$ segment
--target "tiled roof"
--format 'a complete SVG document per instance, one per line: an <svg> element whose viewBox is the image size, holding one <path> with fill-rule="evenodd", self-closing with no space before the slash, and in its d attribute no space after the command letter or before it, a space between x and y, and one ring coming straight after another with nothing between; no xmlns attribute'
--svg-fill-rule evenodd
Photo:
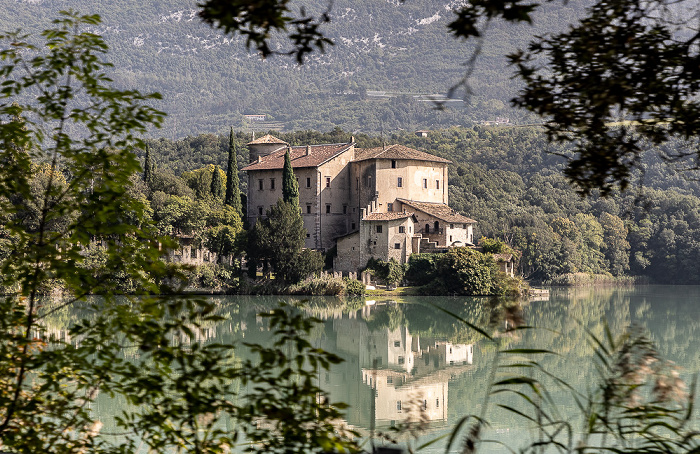
<svg viewBox="0 0 700 454"><path fill-rule="evenodd" d="M366 149L356 149L355 156L355 161L362 161L372 159L405 159L436 162L443 163L452 163L449 160L423 152L397 144L388 146Z"/></svg>
<svg viewBox="0 0 700 454"><path fill-rule="evenodd" d="M264 136L263 136L248 143L247 145L256 144L276 144L289 145L285 142L280 139L273 136L269 134L268 134Z"/></svg>
<svg viewBox="0 0 700 454"><path fill-rule="evenodd" d="M513 254L502 253L500 254L493 254L493 257L495 261L500 262L510 262L513 258Z"/></svg>
<svg viewBox="0 0 700 454"><path fill-rule="evenodd" d="M350 143L338 144L312 145L308 146L309 154L306 154L307 146L297 146L291 147L290 157L293 168L299 168L316 167L348 149L353 145ZM268 155L261 157L259 162L257 161L241 169L245 171L265 170L282 169L284 165L284 157L287 147L283 147Z"/></svg>
<svg viewBox="0 0 700 454"><path fill-rule="evenodd" d="M410 212L374 212L366 215L362 220L365 221L388 221L393 220L404 219L413 216L414 213Z"/></svg>
<svg viewBox="0 0 700 454"><path fill-rule="evenodd" d="M457 223L475 223L477 222L458 213L447 205L446 204L438 203L420 202L398 198L398 200L403 204L410 206L414 209L425 213L436 218L446 222Z"/></svg>

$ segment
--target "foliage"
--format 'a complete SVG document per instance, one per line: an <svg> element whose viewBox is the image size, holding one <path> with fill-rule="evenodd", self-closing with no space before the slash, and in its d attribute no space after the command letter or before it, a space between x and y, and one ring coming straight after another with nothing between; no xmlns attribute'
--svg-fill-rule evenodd
<svg viewBox="0 0 700 454"><path fill-rule="evenodd" d="M287 282L295 282L294 279L304 279L294 267L298 259L300 266L306 267L303 272L316 270L315 265L320 264L318 270L322 269L323 261L319 253L317 264L317 257L310 252L301 252L305 241L306 233L298 206L285 202L281 198L267 213L267 217L263 219L258 219L250 232L246 254L250 263L255 264L262 264L265 271L270 265L280 278Z"/></svg>
<svg viewBox="0 0 700 454"><path fill-rule="evenodd" d="M403 281L405 272L405 267L394 259L387 261L372 258L367 262L366 269L374 275L378 279L389 286L395 286Z"/></svg>
<svg viewBox="0 0 700 454"><path fill-rule="evenodd" d="M441 259L438 266L438 279L447 294L474 295L490 295L495 290L494 279L499 271L491 255L483 254L466 247L450 249Z"/></svg>
<svg viewBox="0 0 700 454"><path fill-rule="evenodd" d="M323 253L314 250L303 248L294 255L288 269L284 273L285 279L291 282L298 282L310 276L316 275L322 271L324 263ZM286 269L286 267L279 267L276 269Z"/></svg>
<svg viewBox="0 0 700 454"><path fill-rule="evenodd" d="M289 152L289 148L286 149L284 157L284 164L282 176L282 188L283 200L288 203L298 206L299 204L299 189L297 180L296 180L292 166Z"/></svg>
<svg viewBox="0 0 700 454"><path fill-rule="evenodd" d="M528 348L500 348L494 360L493 370L481 414L465 417L453 433L450 444L454 441L462 423L474 418L463 444L475 450L482 441L481 434L490 401L504 394L516 397L518 403L501 404L496 401L497 406L529 424L534 424L536 433L532 440L519 447L520 452L533 453L548 449L555 449L560 452L692 452L698 449L698 434L689 422L693 416L693 407L695 380L690 396L675 364L661 358L653 344L641 330L632 328L615 340L607 326L603 338L598 338L588 331L589 341L595 350L597 376L587 393L576 389L563 380L550 374L536 358L552 353L548 350ZM552 392L555 387L570 393L575 403L575 415L561 413L559 406L552 400ZM495 377L496 370L502 373ZM519 327L514 325L511 332Z"/></svg>
<svg viewBox="0 0 700 454"><path fill-rule="evenodd" d="M231 206L241 217L243 211L241 201L240 184L238 174L238 169L236 157L237 155L233 129L231 126L229 137L229 144L227 168L226 179L226 185L225 204Z"/></svg>
<svg viewBox="0 0 700 454"><path fill-rule="evenodd" d="M328 274L324 274L317 276L309 277L291 286L287 289L288 293L302 295L325 296L338 296L344 294L346 289L345 281L343 279L334 277Z"/></svg>
<svg viewBox="0 0 700 454"><path fill-rule="evenodd" d="M406 278L411 284L419 286L427 284L437 277L437 265L441 255L439 254L433 254L421 253L419 254L412 254L409 259L406 274Z"/></svg>
<svg viewBox="0 0 700 454"><path fill-rule="evenodd" d="M361 282L355 279L347 278L343 278L345 285L345 294L352 296L363 296L366 292L365 285Z"/></svg>
<svg viewBox="0 0 700 454"><path fill-rule="evenodd" d="M224 185L222 181L222 175L223 173L219 167L216 165L212 175L210 187L210 192L213 199L217 201L221 200L224 194Z"/></svg>
<svg viewBox="0 0 700 454"><path fill-rule="evenodd" d="M226 177L222 170L215 164L210 164L205 167L191 171L184 172L181 177L194 192L197 199L205 199L214 198L217 200L224 194ZM215 173L218 174L215 178Z"/></svg>

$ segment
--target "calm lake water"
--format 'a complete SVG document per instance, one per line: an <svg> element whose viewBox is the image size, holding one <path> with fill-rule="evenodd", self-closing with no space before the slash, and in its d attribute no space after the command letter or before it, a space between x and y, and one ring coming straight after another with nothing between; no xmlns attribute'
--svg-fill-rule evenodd
<svg viewBox="0 0 700 454"><path fill-rule="evenodd" d="M332 400L351 404L346 416L347 423L364 436L383 431L420 415L427 427L418 444L448 433L464 415L480 414L496 349L495 345L436 307L446 309L479 326L486 326L491 315L489 300L484 298L413 297L348 303L334 298L311 298L308 302L308 312L324 321L312 333L311 340L314 345L340 355L345 361L317 378L330 395ZM498 338L502 346L537 348L552 350L558 354L537 358L547 369L583 393L595 383L594 353L585 330L602 339L606 324L616 337L633 324L645 329L663 357L682 367L682 377L687 379L700 370L700 286L645 286L621 288L553 289L548 300L525 302L521 308L525 323L537 328ZM227 320L207 327L198 333L198 340L204 342L270 342L267 320L256 315L288 297L214 297ZM532 436L524 421L507 412L494 410L496 402L491 402L487 416L492 425L483 438L497 439L515 447ZM119 408L120 402L100 396L94 408L109 431L111 415ZM575 415L575 408L567 393L552 387L550 391L562 414ZM494 443L481 452L509 452ZM423 452L444 452L444 445L435 444ZM246 356L241 349L236 355Z"/></svg>

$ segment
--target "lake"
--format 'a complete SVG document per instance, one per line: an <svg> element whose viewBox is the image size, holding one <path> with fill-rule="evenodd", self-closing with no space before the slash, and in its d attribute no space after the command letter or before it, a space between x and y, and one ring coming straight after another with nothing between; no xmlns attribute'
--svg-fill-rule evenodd
<svg viewBox="0 0 700 454"><path fill-rule="evenodd" d="M375 436L409 420L422 422L424 431L416 442L405 434L398 437L403 443L413 442L414 446L448 433L464 415L480 414L497 349L496 345L438 307L451 312L478 326L487 326L495 310L488 298L419 297L344 301L339 299L313 297L306 304L306 311L323 321L310 334L313 345L338 354L345 361L327 373L319 373L318 380L333 400L351 404L346 414L347 424L365 437ZM700 286L639 286L623 287L553 289L548 300L524 302L521 307L523 323L534 329L501 333L497 339L502 348L530 348L553 350L554 355L539 355L535 358L550 372L583 393L596 383L594 349L589 341L591 334L603 340L606 326L615 337L633 325L645 329L661 355L681 368L681 378L688 379L700 369ZM197 340L204 342L251 342L265 344L271 339L266 320L256 314L274 307L278 301L301 300L287 297L211 297L218 303L218 313L227 319L197 331ZM482 438L499 440L515 448L532 436L524 419L496 407L498 403L515 405L505 396L491 402L487 416L491 425ZM120 402L100 395L94 407L108 433L111 429L111 416L119 408ZM568 393L550 383L550 396L562 414L574 415L576 409ZM519 317L517 313L498 320L497 328L505 328ZM488 444L481 452L509 452L498 444ZM444 452L444 443L435 443L424 452ZM49 330L60 336L61 328L49 326ZM241 348L235 354L244 357L248 354ZM574 427L580 423L572 416ZM524 375L534 373L526 368Z"/></svg>

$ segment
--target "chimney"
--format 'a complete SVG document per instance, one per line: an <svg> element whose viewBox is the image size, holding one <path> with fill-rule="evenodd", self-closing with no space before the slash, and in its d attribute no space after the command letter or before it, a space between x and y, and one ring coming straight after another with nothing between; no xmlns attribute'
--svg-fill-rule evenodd
<svg viewBox="0 0 700 454"><path fill-rule="evenodd" d="M309 156L310 154L310 145L307 145L306 148L305 152L305 156Z"/></svg>

